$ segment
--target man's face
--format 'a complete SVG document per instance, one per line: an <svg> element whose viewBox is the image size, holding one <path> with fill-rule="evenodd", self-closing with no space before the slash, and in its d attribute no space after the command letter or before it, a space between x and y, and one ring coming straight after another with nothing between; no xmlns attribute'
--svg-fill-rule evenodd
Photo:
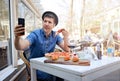
<svg viewBox="0 0 120 81"><path fill-rule="evenodd" d="M53 18L45 17L43 21L43 28L46 33L50 33L53 28L54 28L55 24L54 19Z"/></svg>

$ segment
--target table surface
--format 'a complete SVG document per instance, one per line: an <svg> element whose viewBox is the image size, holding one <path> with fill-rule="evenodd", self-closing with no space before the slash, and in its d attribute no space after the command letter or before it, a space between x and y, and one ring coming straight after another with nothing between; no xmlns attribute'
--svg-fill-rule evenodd
<svg viewBox="0 0 120 81"><path fill-rule="evenodd" d="M89 81L91 80L92 81L92 80L102 76L116 70L120 69L120 67L117 66L120 65L120 57L108 57L104 56L103 58L102 56L102 60L96 60L98 61L92 60L90 62L90 66L86 66L74 65L66 65L58 64L44 63L45 58L46 59L45 57L39 58L35 58L30 60L31 65L31 69L37 69L50 73L54 75L57 75L61 77L72 81L72 77L71 79L68 79L69 76L69 78L73 75L77 76L78 79L75 81L83 81L87 80L85 81L89 80L86 78L90 78ZM56 72L60 73L58 72L61 71L61 73L68 73L68 76L67 74L64 76L65 75L61 75L54 73ZM51 68L54 68L52 69L56 71L54 72L50 71L51 70L47 70L47 69L51 69L52 70ZM41 67L44 66L44 68ZM82 80L77 80L80 79ZM98 75L99 74L101 75Z"/></svg>

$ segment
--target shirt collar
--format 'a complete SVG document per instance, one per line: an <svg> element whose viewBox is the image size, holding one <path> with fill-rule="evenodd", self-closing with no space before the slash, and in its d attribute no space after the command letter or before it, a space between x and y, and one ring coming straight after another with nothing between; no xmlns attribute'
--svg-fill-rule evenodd
<svg viewBox="0 0 120 81"><path fill-rule="evenodd" d="M50 36L54 36L55 32L52 30L49 36L50 38ZM42 32L44 37L46 37L45 31L44 31L42 27Z"/></svg>

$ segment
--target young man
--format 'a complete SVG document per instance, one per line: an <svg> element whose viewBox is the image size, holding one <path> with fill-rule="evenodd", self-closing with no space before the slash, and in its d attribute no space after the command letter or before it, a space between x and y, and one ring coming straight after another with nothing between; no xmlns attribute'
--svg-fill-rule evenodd
<svg viewBox="0 0 120 81"><path fill-rule="evenodd" d="M58 23L58 18L56 14L50 11L45 11L47 12L43 13L42 18L43 27L40 29L34 31L27 36L25 40L24 38L24 40L20 38L19 34L22 32L24 32L24 28L26 27L21 27L21 25L17 25L14 30L15 38L15 48L18 50L24 50L29 48L30 52L30 56L29 59L38 57L42 57L46 54L45 53L53 52L57 43L58 47L59 46L65 51L69 52L70 50L68 46L68 32L65 30L62 31L62 34L64 38L62 39L59 35L55 35L56 33L56 32L52 30ZM37 78L41 81L53 81L52 77L53 76L46 73L39 71L37 71ZM57 81L59 81L58 79Z"/></svg>

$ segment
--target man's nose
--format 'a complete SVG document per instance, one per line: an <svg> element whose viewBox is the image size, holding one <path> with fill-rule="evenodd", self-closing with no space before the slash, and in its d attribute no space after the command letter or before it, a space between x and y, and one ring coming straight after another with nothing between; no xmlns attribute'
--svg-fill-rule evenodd
<svg viewBox="0 0 120 81"><path fill-rule="evenodd" d="M49 22L44 23L47 25L49 25Z"/></svg>

